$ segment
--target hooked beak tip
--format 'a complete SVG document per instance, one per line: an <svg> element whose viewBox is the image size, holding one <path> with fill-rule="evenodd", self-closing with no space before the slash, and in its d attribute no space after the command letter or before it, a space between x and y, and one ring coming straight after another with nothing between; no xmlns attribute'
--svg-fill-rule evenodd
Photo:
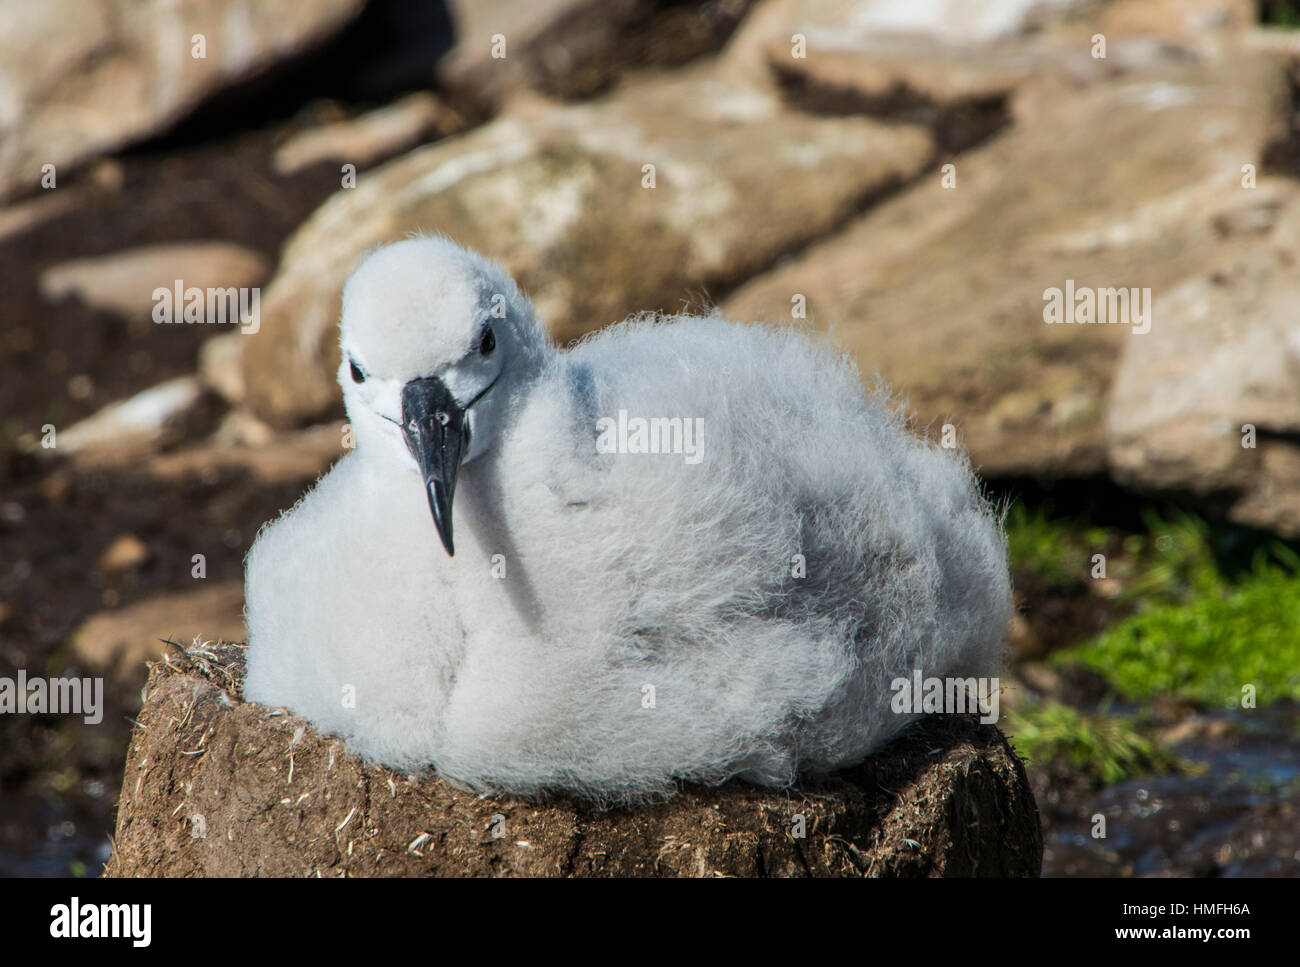
<svg viewBox="0 0 1300 967"><path fill-rule="evenodd" d="M437 532L444 547L450 557L454 557L454 547L450 496L439 480L432 477L426 480L426 489Z"/></svg>

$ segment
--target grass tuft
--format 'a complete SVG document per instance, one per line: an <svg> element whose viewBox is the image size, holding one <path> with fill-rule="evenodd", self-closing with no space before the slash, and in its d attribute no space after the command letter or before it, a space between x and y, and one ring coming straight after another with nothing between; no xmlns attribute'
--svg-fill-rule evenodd
<svg viewBox="0 0 1300 967"><path fill-rule="evenodd" d="M1034 765L1043 766L1054 761L1063 762L1095 786L1115 784L1141 775L1184 773L1194 771L1195 766L1177 756L1141 730L1134 718L1103 714L1087 715L1054 700L1024 705L1005 716L1002 724L1018 754Z"/></svg>

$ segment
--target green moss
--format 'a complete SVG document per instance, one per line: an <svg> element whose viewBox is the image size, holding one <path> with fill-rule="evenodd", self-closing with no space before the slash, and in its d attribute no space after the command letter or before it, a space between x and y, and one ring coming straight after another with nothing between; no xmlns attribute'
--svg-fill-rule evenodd
<svg viewBox="0 0 1300 967"><path fill-rule="evenodd" d="M1133 718L1103 714L1087 715L1059 702L1048 701L1027 705L1005 716L1002 724L1018 753L1032 764L1042 765L1059 760L1097 786L1117 783L1141 775L1187 772L1194 768L1141 730Z"/></svg>
<svg viewBox="0 0 1300 967"><path fill-rule="evenodd" d="M1214 533L1203 520L1180 514L1165 518L1147 515L1147 534L1131 535L1124 540L1124 597L1140 605L1140 611L1074 651L1054 656L1055 661L1078 661L1107 676L1125 695L1138 700L1166 694L1214 705L1240 705L1244 686L1253 685L1258 704L1300 697L1300 556L1280 542L1263 543L1231 528Z"/></svg>
<svg viewBox="0 0 1300 967"><path fill-rule="evenodd" d="M1183 603L1157 603L1113 627L1079 649L1057 656L1055 660L1078 661L1105 675L1125 694L1138 700L1169 694L1215 705L1240 705L1244 686L1253 686L1257 703L1263 705L1285 698L1300 700L1300 577L1290 568L1261 565L1251 577L1233 586L1215 587Z"/></svg>
<svg viewBox="0 0 1300 967"><path fill-rule="evenodd" d="M1300 556L1285 545L1238 528L1214 527L1188 513L1144 514L1144 530L1133 534L1093 526L1085 519L1053 518L1048 511L1015 505L1007 517L1007 530L1012 567L1038 575L1050 593L1076 593L1088 587L1094 553L1106 553L1106 575L1118 581L1120 600L1139 607L1138 613L1116 624L1077 649L1053 655L1053 662L1078 661L1107 677L1125 695L1139 701L1166 694L1212 705L1240 705L1244 686L1252 685L1259 705L1287 698L1300 699Z"/></svg>

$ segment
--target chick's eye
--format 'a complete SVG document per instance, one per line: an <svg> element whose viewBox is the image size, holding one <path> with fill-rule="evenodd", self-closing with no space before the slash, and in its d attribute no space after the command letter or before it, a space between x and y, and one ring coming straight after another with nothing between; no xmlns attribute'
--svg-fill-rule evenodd
<svg viewBox="0 0 1300 967"><path fill-rule="evenodd" d="M350 369L351 377L355 383L359 384L364 382L366 378L365 375L354 361L350 360Z"/></svg>
<svg viewBox="0 0 1300 967"><path fill-rule="evenodd" d="M492 353L496 346L494 334L492 329L489 325L484 332L479 346L479 350L482 355L486 356Z"/></svg>

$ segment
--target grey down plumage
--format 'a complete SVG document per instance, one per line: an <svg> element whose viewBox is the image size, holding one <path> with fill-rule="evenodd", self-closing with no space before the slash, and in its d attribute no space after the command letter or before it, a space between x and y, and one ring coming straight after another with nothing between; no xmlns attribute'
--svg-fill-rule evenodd
<svg viewBox="0 0 1300 967"><path fill-rule="evenodd" d="M914 436L883 391L866 391L854 363L806 332L702 317L644 317L609 327L562 351L551 345L515 283L495 264L442 238L416 237L364 257L344 291L339 378L357 444L298 504L261 532L247 561L248 698L296 711L374 760L409 770L427 766L468 787L527 795L559 790L616 803L670 794L677 780L717 783L734 776L770 786L860 762L917 717L892 709L890 682L906 676L997 676L1011 603L1004 537L963 455ZM434 386L464 420L464 448L453 481L454 557L445 550L432 516L434 478L422 473L409 409L414 385ZM696 453L607 452L622 410L625 419L673 419L699 430Z"/></svg>

